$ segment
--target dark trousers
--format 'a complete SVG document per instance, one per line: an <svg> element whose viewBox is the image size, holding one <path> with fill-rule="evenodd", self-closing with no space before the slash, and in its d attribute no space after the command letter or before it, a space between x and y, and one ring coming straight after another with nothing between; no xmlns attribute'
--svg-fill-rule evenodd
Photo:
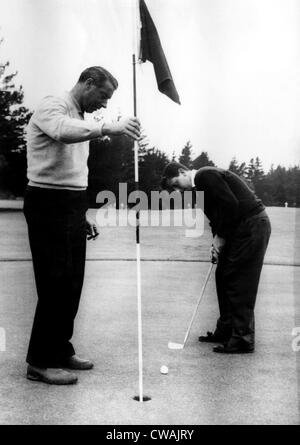
<svg viewBox="0 0 300 445"><path fill-rule="evenodd" d="M75 353L74 349L70 341L73 333L74 320L78 309L84 276L86 245L86 224L85 215L87 208L86 191L78 191L46 189L34 187L28 187L24 199L24 212L28 226L29 239L33 263L38 299L27 356L27 362L33 366L44 367L58 367L62 361Z"/></svg>
<svg viewBox="0 0 300 445"><path fill-rule="evenodd" d="M264 257L271 232L271 225L268 217L265 213L265 216L254 216L242 221L231 238L227 240L224 249L220 255L216 271L216 283L220 315L217 325L217 332L230 338L230 345L242 343L254 346L255 338L255 327L254 310L260 276L263 264Z"/></svg>

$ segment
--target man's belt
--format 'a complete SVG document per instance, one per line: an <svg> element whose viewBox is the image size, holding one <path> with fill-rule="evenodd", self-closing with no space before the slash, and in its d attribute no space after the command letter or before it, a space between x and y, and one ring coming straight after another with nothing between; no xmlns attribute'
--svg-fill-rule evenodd
<svg viewBox="0 0 300 445"><path fill-rule="evenodd" d="M251 214L246 216L243 218L241 219L244 220L251 219L255 218L268 217L266 210L265 209L256 214L251 215Z"/></svg>

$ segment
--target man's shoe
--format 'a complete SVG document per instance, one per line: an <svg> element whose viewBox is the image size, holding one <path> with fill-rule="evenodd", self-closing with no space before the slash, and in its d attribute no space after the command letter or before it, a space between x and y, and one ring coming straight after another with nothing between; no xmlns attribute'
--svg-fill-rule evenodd
<svg viewBox="0 0 300 445"><path fill-rule="evenodd" d="M253 353L254 351L254 346L244 345L243 346L239 345L234 346L227 344L223 344L225 345L220 345L213 348L213 351L217 353L230 354L240 354Z"/></svg>
<svg viewBox="0 0 300 445"><path fill-rule="evenodd" d="M229 340L230 336L227 337L223 335L213 333L208 331L206 336L199 336L199 340L200 342L215 343L225 343Z"/></svg>
<svg viewBox="0 0 300 445"><path fill-rule="evenodd" d="M29 365L28 364L27 373L27 379L35 381L39 381L50 384L58 385L62 385L75 384L78 379L76 375L62 369L50 368L41 368Z"/></svg>
<svg viewBox="0 0 300 445"><path fill-rule="evenodd" d="M94 365L93 364L90 360L84 359L81 358L76 355L74 355L68 358L63 362L63 366L70 369L77 370L88 370L92 369Z"/></svg>

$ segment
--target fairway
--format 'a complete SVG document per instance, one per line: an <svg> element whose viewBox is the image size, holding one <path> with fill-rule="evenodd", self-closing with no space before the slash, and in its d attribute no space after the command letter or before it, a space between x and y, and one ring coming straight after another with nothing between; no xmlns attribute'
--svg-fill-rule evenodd
<svg viewBox="0 0 300 445"><path fill-rule="evenodd" d="M182 351L172 351L167 348L168 341L182 342L200 290L209 266L208 251L211 241L210 229L206 223L204 235L198 238L187 238L183 227L145 227L141 229L144 384L144 393L152 399L142 405L132 400L138 393L138 366L135 244L135 229L131 227L103 227L97 241L88 243L85 283L75 327L74 344L79 354L93 359L96 365L92 371L78 373L79 383L71 387L56 387L25 380L25 358L36 301L36 294L25 221L22 212L0 211L0 326L6 331L6 351L0 352L0 424L129 424L190 425L213 424L299 424L298 386L300 353L292 350L292 329L300 325L300 306L295 292L300 288L300 232L300 209L268 208L272 226L272 234L262 273L256 308L256 353L245 356L221 356L212 352L212 345L198 343L198 335L214 328L218 313L214 281L212 276L199 309L187 344ZM163 376L159 370L162 365L168 365L169 373Z"/></svg>

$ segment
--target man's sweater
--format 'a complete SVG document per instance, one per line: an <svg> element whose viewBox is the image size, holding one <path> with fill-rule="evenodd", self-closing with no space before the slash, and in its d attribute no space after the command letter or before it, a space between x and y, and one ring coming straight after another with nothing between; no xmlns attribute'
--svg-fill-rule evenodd
<svg viewBox="0 0 300 445"><path fill-rule="evenodd" d="M43 99L30 119L27 129L27 156L29 185L39 187L78 190L83 190L87 188L88 174L87 161L89 153L89 140L101 137L103 124L85 121L79 105L75 98L70 93L66 93L61 97L48 96Z"/></svg>

